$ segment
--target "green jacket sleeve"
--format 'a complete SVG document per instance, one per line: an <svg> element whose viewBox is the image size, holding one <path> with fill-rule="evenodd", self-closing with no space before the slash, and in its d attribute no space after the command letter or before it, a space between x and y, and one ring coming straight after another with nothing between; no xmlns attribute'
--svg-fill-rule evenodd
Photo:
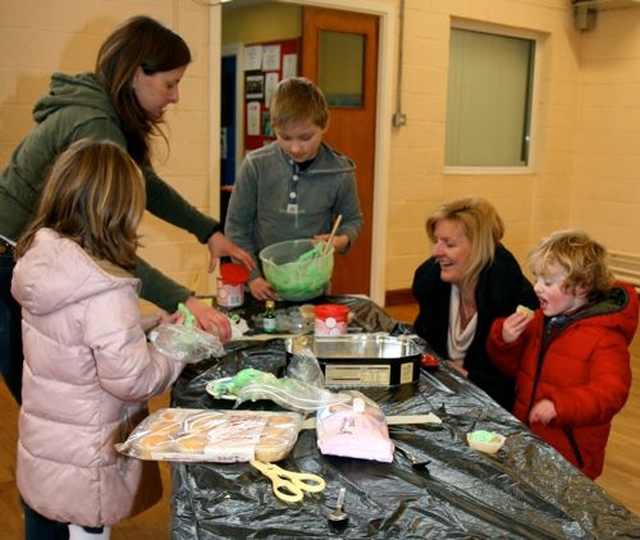
<svg viewBox="0 0 640 540"><path fill-rule="evenodd" d="M141 280L141 287L140 296L144 299L154 304L170 313L176 311L178 304L185 301L193 292L169 278L140 258L138 257L134 275Z"/></svg>
<svg viewBox="0 0 640 540"><path fill-rule="evenodd" d="M146 207L151 213L169 223L193 234L201 243L205 243L212 234L222 230L220 224L215 220L199 211L185 200L178 192L158 177L152 169L146 169L144 173L146 185L147 202Z"/></svg>

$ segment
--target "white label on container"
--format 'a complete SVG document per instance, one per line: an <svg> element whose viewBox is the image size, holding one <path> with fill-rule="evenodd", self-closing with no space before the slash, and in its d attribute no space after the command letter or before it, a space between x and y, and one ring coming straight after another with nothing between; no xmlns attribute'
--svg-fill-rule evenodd
<svg viewBox="0 0 640 540"><path fill-rule="evenodd" d="M217 284L218 287L216 299L219 306L229 308L238 307L242 305L244 301L244 286L241 284L234 285L226 284L219 278Z"/></svg>
<svg viewBox="0 0 640 540"><path fill-rule="evenodd" d="M413 372L414 366L413 362L402 363L400 370L400 384L403 384L413 382Z"/></svg>
<svg viewBox="0 0 640 540"><path fill-rule="evenodd" d="M390 366L386 365L342 365L326 364L325 369L325 383L328 385L346 385L373 386L388 386L390 383Z"/></svg>
<svg viewBox="0 0 640 540"><path fill-rule="evenodd" d="M314 334L317 336L335 336L347 334L348 327L346 322L339 322L335 319L331 317L324 320L320 319L315 319L314 328Z"/></svg>

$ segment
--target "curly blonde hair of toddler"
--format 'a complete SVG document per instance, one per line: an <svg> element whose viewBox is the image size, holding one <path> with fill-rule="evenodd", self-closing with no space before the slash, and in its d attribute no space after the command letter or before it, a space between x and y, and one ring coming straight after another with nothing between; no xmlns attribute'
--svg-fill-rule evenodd
<svg viewBox="0 0 640 540"><path fill-rule="evenodd" d="M558 265L567 272L567 276L562 287L567 291L575 292L579 288L583 288L591 299L607 293L613 285L615 278L608 265L608 254L606 249L583 231L575 230L556 231L542 239L540 243L529 252L528 259L528 266L535 275L546 275L552 265Z"/></svg>

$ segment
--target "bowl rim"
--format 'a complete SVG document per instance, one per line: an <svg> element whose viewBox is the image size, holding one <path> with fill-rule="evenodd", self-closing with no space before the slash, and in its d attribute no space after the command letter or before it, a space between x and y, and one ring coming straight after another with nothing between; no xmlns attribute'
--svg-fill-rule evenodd
<svg viewBox="0 0 640 540"><path fill-rule="evenodd" d="M258 255L260 260L264 262L269 262L272 264L270 260L264 258L263 254L265 250L286 244L294 244L303 242L308 243L313 247L319 241L312 238L298 238L300 239L287 240L270 244L260 249ZM335 251L335 247L332 243L329 251L327 254L323 254L323 256L333 255ZM294 260L284 264L288 264L291 262L297 262Z"/></svg>

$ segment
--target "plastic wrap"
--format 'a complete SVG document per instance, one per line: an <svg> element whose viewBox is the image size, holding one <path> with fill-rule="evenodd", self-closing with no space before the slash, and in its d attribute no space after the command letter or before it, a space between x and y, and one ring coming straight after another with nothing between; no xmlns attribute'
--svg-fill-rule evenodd
<svg viewBox="0 0 640 540"><path fill-rule="evenodd" d="M288 410L304 413L310 413L334 404L346 403L352 399L350 395L338 392L333 392L294 378L285 377L279 378L270 373L250 368L242 370L234 377L216 380L208 384L206 388L207 392L216 398L235 398L236 406L248 401L269 400Z"/></svg>
<svg viewBox="0 0 640 540"><path fill-rule="evenodd" d="M284 458L295 444L303 419L299 414L255 411L219 411L195 409L169 409L156 411L137 426L124 443L116 445L117 451L130 456L147 460L202 462L244 462L256 459L267 462L278 461Z"/></svg>
<svg viewBox="0 0 640 540"><path fill-rule="evenodd" d="M357 391L349 391L352 398L348 403L333 404L318 411L316 417L317 444L322 454L372 460L388 463L393 461L394 446L390 439L385 417L375 402Z"/></svg>
<svg viewBox="0 0 640 540"><path fill-rule="evenodd" d="M297 353L292 355L286 370L287 376L293 379L296 379L320 388L324 388L325 384L324 375L317 358L308 347L303 347Z"/></svg>
<svg viewBox="0 0 640 540"><path fill-rule="evenodd" d="M443 364L435 373L422 371L419 382L399 387L366 389L362 392L378 404L388 419L395 416L436 413L443 425L422 424L388 425L389 435L395 446L394 462L386 463L322 455L317 447L315 429L303 429L289 455L279 464L286 469L310 472L321 475L328 485L322 493L309 495L293 510L273 496L270 484L247 464L173 464L172 540L258 538L279 540L285 538L410 539L582 539L639 538L640 520L581 473L476 387ZM224 358L187 366L174 388L172 399L176 406L216 408L222 404L203 390L210 379L232 375L244 367L255 367L281 376L286 368L287 356L282 338L266 341L227 344ZM317 303L346 303L354 316L350 324L362 331L413 334L412 326L395 322L381 309L364 298L331 296L317 299ZM482 429L505 436L503 448L492 455L473 450L467 443L467 433ZM347 527L338 533L328 524L327 515L335 509L341 487L345 489L344 511L349 515ZM273 402L244 403L250 408L274 408Z"/></svg>
<svg viewBox="0 0 640 540"><path fill-rule="evenodd" d="M148 336L149 340L161 354L169 358L186 363L195 363L207 358L224 356L224 349L218 337L195 327L176 324L162 324L149 332Z"/></svg>

